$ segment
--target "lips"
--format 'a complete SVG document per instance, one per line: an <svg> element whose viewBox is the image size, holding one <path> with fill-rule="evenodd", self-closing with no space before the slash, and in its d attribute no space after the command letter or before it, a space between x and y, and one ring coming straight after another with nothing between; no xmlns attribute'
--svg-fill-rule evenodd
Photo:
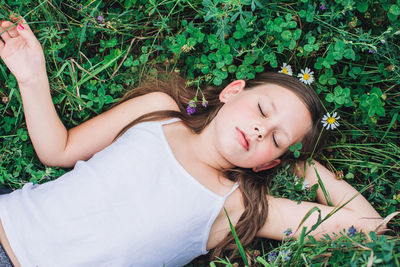
<svg viewBox="0 0 400 267"><path fill-rule="evenodd" d="M238 135L239 142L246 151L250 150L249 149L249 140L246 136L241 130L236 127L236 128Z"/></svg>

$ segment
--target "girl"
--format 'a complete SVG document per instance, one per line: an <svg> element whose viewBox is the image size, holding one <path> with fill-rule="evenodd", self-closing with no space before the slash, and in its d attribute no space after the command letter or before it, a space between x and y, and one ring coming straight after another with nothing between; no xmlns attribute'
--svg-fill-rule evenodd
<svg viewBox="0 0 400 267"><path fill-rule="evenodd" d="M254 81L234 80L218 94L211 88L203 89L209 106L199 109L192 115L187 115L186 106L190 99L190 94L182 79L176 77L168 82L152 81L130 92L116 105L106 112L68 131L58 117L52 102L42 49L27 23L22 19L15 25L7 20L1 23L0 56L16 78L21 92L28 131L39 159L47 166L76 167L56 180L40 185L27 184L21 189L0 197L0 242L14 266L181 266L213 248L215 257L235 247L224 208L232 221L243 244L247 245L255 236L280 240L287 228L296 229L305 214L313 207L319 207L323 217L333 210L325 201L322 191L318 189L318 203L303 202L299 204L291 200L270 197L267 190L273 168L290 157L287 147L302 141L305 155L312 150L320 130L321 106L315 93L296 79L283 74L264 74ZM318 239L324 234L336 233L353 225L364 231L374 230L383 220L363 196L359 195L311 233ZM358 192L343 181L336 180L334 175L318 163L314 163L335 207ZM295 170L300 177L305 170L305 179L311 185L318 181L313 167ZM303 225L309 229L317 221L315 212ZM297 230L292 237L297 238L300 234Z"/></svg>

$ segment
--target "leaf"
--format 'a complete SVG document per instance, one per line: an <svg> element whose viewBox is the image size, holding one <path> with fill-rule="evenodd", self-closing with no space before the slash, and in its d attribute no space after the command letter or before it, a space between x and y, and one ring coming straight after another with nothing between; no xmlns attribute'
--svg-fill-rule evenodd
<svg viewBox="0 0 400 267"><path fill-rule="evenodd" d="M257 262L263 264L264 267L268 267L273 266L266 261L266 260L259 256L256 258L256 260Z"/></svg>
<svg viewBox="0 0 400 267"><path fill-rule="evenodd" d="M391 122L389 124L388 128L385 132L383 136L379 142L380 144L382 141L386 136L390 130L397 119L399 113L395 113L393 117L392 118Z"/></svg>
<svg viewBox="0 0 400 267"><path fill-rule="evenodd" d="M286 41L289 41L292 37L292 33L290 32L292 31L286 30L282 32L281 35L282 39Z"/></svg>
<svg viewBox="0 0 400 267"><path fill-rule="evenodd" d="M333 85L337 84L337 82L336 78L332 77L328 79L328 83L329 85Z"/></svg>
<svg viewBox="0 0 400 267"><path fill-rule="evenodd" d="M236 65L230 65L228 68L228 72L230 73L234 73L237 69Z"/></svg>
<svg viewBox="0 0 400 267"><path fill-rule="evenodd" d="M314 169L318 179L318 183L321 188L321 190L322 190L326 201L328 206L333 206L332 201L331 201L329 193L327 192L320 176L315 166L313 166Z"/></svg>
<svg viewBox="0 0 400 267"><path fill-rule="evenodd" d="M365 13L368 9L368 2L366 1L358 1L357 6L357 10L362 13Z"/></svg>
<svg viewBox="0 0 400 267"><path fill-rule="evenodd" d="M305 51L309 53L313 51L313 46L309 44L305 44L307 45L303 45L305 46L303 47Z"/></svg>
<svg viewBox="0 0 400 267"><path fill-rule="evenodd" d="M392 5L389 10L389 14L390 13L396 16L400 15L400 9L399 5Z"/></svg>
<svg viewBox="0 0 400 267"><path fill-rule="evenodd" d="M378 96L379 97L380 97L382 96L382 92L380 88L376 87L373 87L370 92L370 94L374 94Z"/></svg>
<svg viewBox="0 0 400 267"><path fill-rule="evenodd" d="M347 59L350 59L355 60L355 53L352 48L349 48L345 49L343 56Z"/></svg>
<svg viewBox="0 0 400 267"><path fill-rule="evenodd" d="M327 76L328 75L324 75L324 74L320 76L319 79L319 83L323 85L326 85L327 81L328 81Z"/></svg>
<svg viewBox="0 0 400 267"><path fill-rule="evenodd" d="M338 96L342 94L343 92L343 88L341 86L337 86L334 88L334 92L335 96Z"/></svg>
<svg viewBox="0 0 400 267"><path fill-rule="evenodd" d="M249 266L247 258L243 247L238 237L235 229L231 222L230 218L225 208L224 207L224 211L227 217L232 234L235 240L236 244L238 247L239 252L245 264L245 266Z"/></svg>
<svg viewBox="0 0 400 267"><path fill-rule="evenodd" d="M334 97L333 94L330 93L326 95L325 100L330 103L332 103L334 101Z"/></svg>
<svg viewBox="0 0 400 267"><path fill-rule="evenodd" d="M316 206L315 206L309 210L302 219L299 224L295 232L299 231L298 230L303 224L311 215L313 212L317 211L319 213L318 218L317 224L318 223L321 221L321 210ZM316 226L314 225L313 225L313 227ZM315 229L317 227L314 228Z"/></svg>
<svg viewBox="0 0 400 267"><path fill-rule="evenodd" d="M376 112L377 115L382 117L385 116L385 110L382 106L378 106L380 107L377 107Z"/></svg>

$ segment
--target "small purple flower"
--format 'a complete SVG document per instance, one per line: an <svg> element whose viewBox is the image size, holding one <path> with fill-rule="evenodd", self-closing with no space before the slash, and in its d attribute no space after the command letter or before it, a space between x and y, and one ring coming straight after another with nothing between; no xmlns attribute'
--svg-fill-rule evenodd
<svg viewBox="0 0 400 267"><path fill-rule="evenodd" d="M205 109L208 105L208 102L203 96L202 101L202 105Z"/></svg>
<svg viewBox="0 0 400 267"><path fill-rule="evenodd" d="M186 110L188 115L191 115L195 113L196 109L196 102L193 100L191 100L188 105Z"/></svg>
<svg viewBox="0 0 400 267"><path fill-rule="evenodd" d="M355 227L353 226L351 226L348 231L349 231L349 236L352 237L356 234L357 231Z"/></svg>
<svg viewBox="0 0 400 267"><path fill-rule="evenodd" d="M371 54L375 54L377 52L375 50L371 49L370 49L367 51Z"/></svg>
<svg viewBox="0 0 400 267"><path fill-rule="evenodd" d="M292 230L289 228L287 229L283 232L284 236L286 236L286 237L290 235L291 233L292 235Z"/></svg>
<svg viewBox="0 0 400 267"><path fill-rule="evenodd" d="M81 10L82 10L82 6L79 6L78 9Z"/></svg>
<svg viewBox="0 0 400 267"><path fill-rule="evenodd" d="M273 251L269 253L268 256L268 262L272 263L273 262L276 260L277 256L277 254Z"/></svg>
<svg viewBox="0 0 400 267"><path fill-rule="evenodd" d="M291 257L290 257L292 253L290 249L286 250L282 250L280 253L283 261L287 261L290 260Z"/></svg>
<svg viewBox="0 0 400 267"><path fill-rule="evenodd" d="M93 23L89 22L88 21L87 26L91 26L91 24Z"/></svg>
<svg viewBox="0 0 400 267"><path fill-rule="evenodd" d="M97 17L98 22L100 23L104 23L104 17L100 15L100 16Z"/></svg>
<svg viewBox="0 0 400 267"><path fill-rule="evenodd" d="M326 9L325 4L323 3L320 4L320 9L323 11L327 10Z"/></svg>
<svg viewBox="0 0 400 267"><path fill-rule="evenodd" d="M383 38L381 41L381 44L385 44L386 42Z"/></svg>

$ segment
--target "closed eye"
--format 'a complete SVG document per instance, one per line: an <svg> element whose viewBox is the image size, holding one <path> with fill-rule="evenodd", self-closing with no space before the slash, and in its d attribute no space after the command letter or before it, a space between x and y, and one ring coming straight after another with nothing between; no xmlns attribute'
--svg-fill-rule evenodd
<svg viewBox="0 0 400 267"><path fill-rule="evenodd" d="M274 143L277 148L279 148L279 146L275 138L275 137L274 133L272 136L273 140Z"/></svg>
<svg viewBox="0 0 400 267"><path fill-rule="evenodd" d="M266 116L263 111L261 107L260 103L258 103L258 107L260 112L263 117L267 117Z"/></svg>

